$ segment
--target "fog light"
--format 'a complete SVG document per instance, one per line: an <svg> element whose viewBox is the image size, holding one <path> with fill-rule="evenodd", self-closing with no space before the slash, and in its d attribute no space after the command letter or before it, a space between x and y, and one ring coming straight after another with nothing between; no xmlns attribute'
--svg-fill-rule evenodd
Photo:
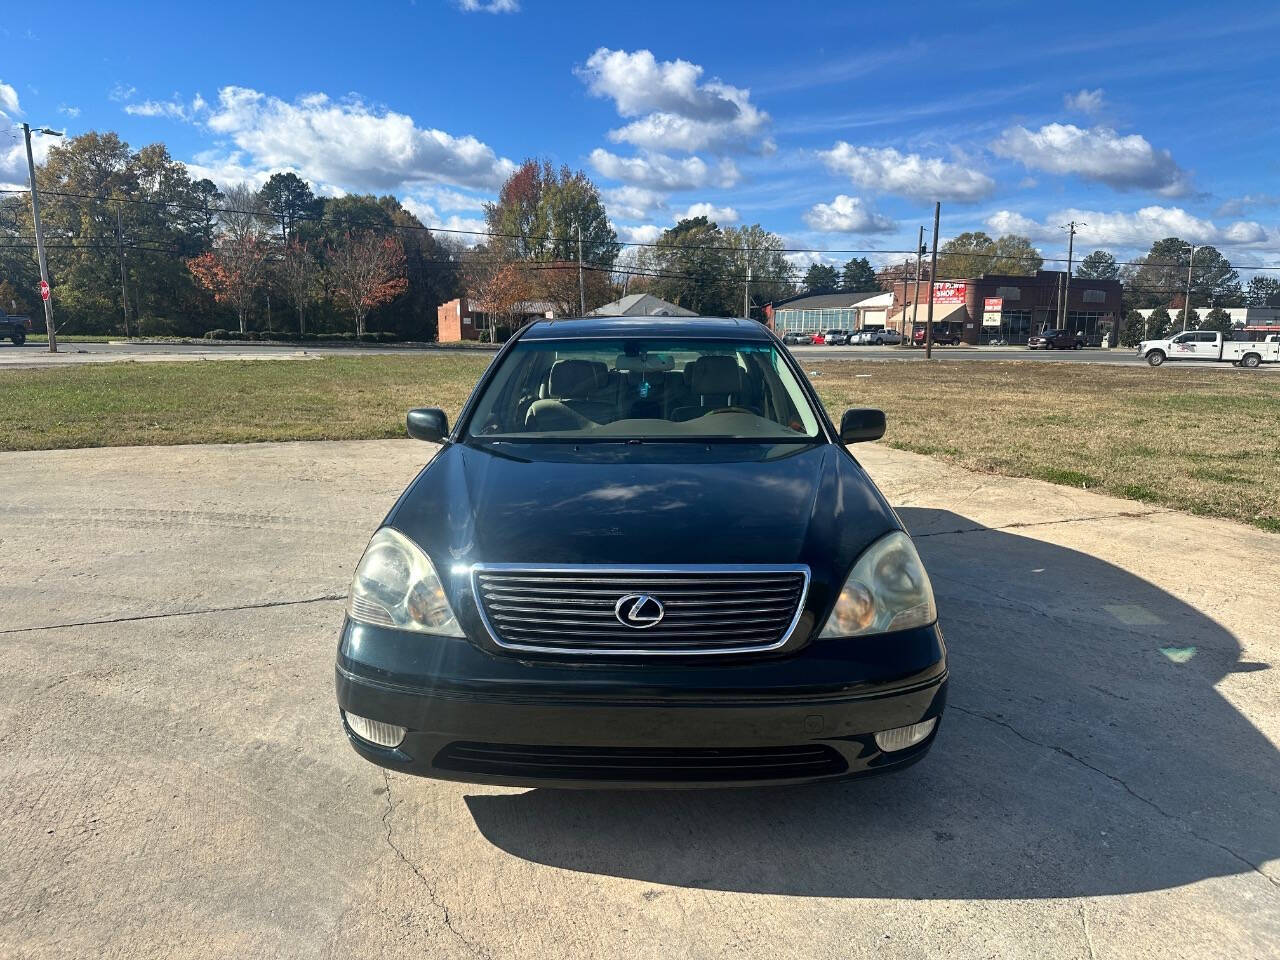
<svg viewBox="0 0 1280 960"><path fill-rule="evenodd" d="M391 748L397 747L404 739L407 731L405 727L399 726L361 717L344 711L343 714L350 729L361 739L382 747Z"/></svg>
<svg viewBox="0 0 1280 960"><path fill-rule="evenodd" d="M937 719L936 717L911 725L892 729L875 733L874 737L876 744L882 751L887 752L899 751L918 744L928 737L935 727Z"/></svg>

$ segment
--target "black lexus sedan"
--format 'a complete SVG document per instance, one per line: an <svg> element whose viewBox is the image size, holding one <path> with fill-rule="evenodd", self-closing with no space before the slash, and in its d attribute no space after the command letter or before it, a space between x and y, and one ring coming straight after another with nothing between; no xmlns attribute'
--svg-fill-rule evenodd
<svg viewBox="0 0 1280 960"><path fill-rule="evenodd" d="M370 541L354 575L337 653L337 698L345 733L359 755L392 770L466 782L571 787L676 787L797 783L888 771L919 761L937 735L947 684L946 653L929 578L900 520L845 445L882 436L885 418L879 410L849 409L837 430L789 353L766 327L739 319L609 318L535 321L512 338L487 370L451 430L437 408L409 411L409 435L443 445L399 499Z"/></svg>

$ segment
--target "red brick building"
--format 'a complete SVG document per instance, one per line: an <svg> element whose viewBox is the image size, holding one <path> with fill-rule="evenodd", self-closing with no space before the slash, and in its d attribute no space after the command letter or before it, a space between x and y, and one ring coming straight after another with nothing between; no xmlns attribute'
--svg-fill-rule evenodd
<svg viewBox="0 0 1280 960"><path fill-rule="evenodd" d="M954 280L938 280L934 286L934 329L957 335L964 342L977 345L999 339L1011 344L1025 344L1030 333L1058 327L1066 272L1041 270L1032 276L990 275ZM1066 295L1066 319L1063 328L1080 334L1089 345L1097 345L1112 335L1122 317L1122 286L1119 281L1072 277ZM922 282L917 310L914 281L894 283L894 300L887 319L887 328L900 330L908 338L914 327L926 323L930 284Z"/></svg>

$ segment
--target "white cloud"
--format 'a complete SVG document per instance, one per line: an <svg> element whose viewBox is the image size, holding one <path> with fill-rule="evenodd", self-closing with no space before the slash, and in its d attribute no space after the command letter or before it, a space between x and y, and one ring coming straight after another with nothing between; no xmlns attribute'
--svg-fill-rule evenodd
<svg viewBox="0 0 1280 960"><path fill-rule="evenodd" d="M21 114L22 112L20 107L18 95L14 87L0 80L0 114L7 115Z"/></svg>
<svg viewBox="0 0 1280 960"><path fill-rule="evenodd" d="M705 217L714 222L721 224L726 223L730 224L737 223L740 218L738 211L732 206L717 207L707 201L691 204L686 211L676 214L673 218L673 222L678 222L683 219L690 219L698 217Z"/></svg>
<svg viewBox="0 0 1280 960"><path fill-rule="evenodd" d="M80 115L81 111L80 107L70 106L65 104L61 104L57 108L58 112L70 118L76 118Z"/></svg>
<svg viewBox="0 0 1280 960"><path fill-rule="evenodd" d="M628 243L655 243L665 231L663 227L652 224L630 226L614 224L614 228L621 240Z"/></svg>
<svg viewBox="0 0 1280 960"><path fill-rule="evenodd" d="M1241 216L1252 210L1280 206L1280 195L1265 193L1255 193L1227 199L1217 208L1216 215L1221 216Z"/></svg>
<svg viewBox="0 0 1280 960"><path fill-rule="evenodd" d="M519 0L458 0L458 7L465 12L478 12L494 14L503 13L514 13L519 12L520 8Z"/></svg>
<svg viewBox="0 0 1280 960"><path fill-rule="evenodd" d="M225 153L213 150L199 152L185 164L191 177L195 179L207 178L222 188L243 183L257 189L275 172L293 172L301 176L298 170L291 168L274 169L246 162L244 153L240 151ZM312 182L313 190L318 193L333 191L323 191L320 184Z"/></svg>
<svg viewBox="0 0 1280 960"><path fill-rule="evenodd" d="M601 175L637 186L669 191L697 189L713 186L726 188L735 185L741 177L731 159L723 158L713 166L697 156L676 159L664 154L647 152L639 156L623 157L597 147L589 156L590 163Z"/></svg>
<svg viewBox="0 0 1280 960"><path fill-rule="evenodd" d="M804 220L812 229L823 232L856 233L866 233L887 232L896 229L894 221L876 212L860 198L841 194L830 203L817 203L804 214Z"/></svg>
<svg viewBox="0 0 1280 960"><path fill-rule="evenodd" d="M1117 189L1150 189L1167 196L1183 195L1190 189L1189 176L1174 161L1169 150L1158 150L1139 134L1122 135L1108 127L1081 128L1071 124L1052 123L1033 131L1019 125L1007 129L992 147L997 154L1017 160L1029 168L1060 175L1075 175L1084 179L1104 183Z"/></svg>
<svg viewBox="0 0 1280 960"><path fill-rule="evenodd" d="M986 219L987 226L996 233L1018 233L1036 240L1062 239L1063 234L1060 225L1072 221L1083 224L1077 230L1076 245L1147 247L1157 239L1174 236L1195 244L1212 244L1216 246L1257 246L1277 243L1277 237L1255 221L1237 221L1221 226L1210 220L1194 216L1182 208L1151 205L1132 212L1067 209L1052 213L1041 222L1011 211L1001 210Z"/></svg>
<svg viewBox="0 0 1280 960"><path fill-rule="evenodd" d="M828 168L834 172L846 175L856 184L865 188L895 194L922 201L976 202L990 194L996 185L991 178L977 170L935 157L923 157L917 154L904 154L893 148L856 147L844 141L838 141L832 149L820 153Z"/></svg>
<svg viewBox="0 0 1280 960"><path fill-rule="evenodd" d="M1100 111L1104 105L1104 91L1101 87L1092 90L1082 89L1074 93L1065 94L1063 100L1065 109L1072 111L1087 114L1094 114Z"/></svg>
<svg viewBox="0 0 1280 960"><path fill-rule="evenodd" d="M653 214L666 208L666 196L662 192L638 186L626 185L603 190L602 195L607 208L612 215L627 219L642 220L650 218Z"/></svg>
<svg viewBox="0 0 1280 960"><path fill-rule="evenodd" d="M207 109L207 103L198 92L189 104L185 102L176 94L168 101L147 100L140 103L127 103L123 108L128 115L147 117L160 117L184 121L194 120L201 113Z"/></svg>
<svg viewBox="0 0 1280 960"><path fill-rule="evenodd" d="M29 185L29 174L25 146L22 138L19 134L13 141L0 140L0 186L6 189L17 189L26 190ZM47 136L39 135L33 132L31 140L33 157L36 164L40 165L46 161L50 148L57 143L57 139Z"/></svg>
<svg viewBox="0 0 1280 960"><path fill-rule="evenodd" d="M124 102L130 100L137 92L135 87L117 82L113 86L108 92L108 99L117 102Z"/></svg>
<svg viewBox="0 0 1280 960"><path fill-rule="evenodd" d="M405 197L400 200L403 207L425 225L436 224L439 220L439 216L436 210L426 201L413 197Z"/></svg>
<svg viewBox="0 0 1280 960"><path fill-rule="evenodd" d="M218 102L205 121L211 132L229 137L258 170L293 169L309 180L338 184L349 189L391 190L414 184L436 182L471 188L494 189L516 168L510 160L498 157L489 146L472 136L454 136L441 130L419 127L409 115L374 108L354 97L338 102L321 93L309 94L291 102L244 87L227 86L219 91Z"/></svg>
<svg viewBox="0 0 1280 960"><path fill-rule="evenodd" d="M749 149L771 152L775 144L764 135L771 117L750 102L750 91L715 79L701 83L703 68L686 60L658 61L648 49L631 52L598 48L577 72L593 95L612 99L620 116L640 118L608 134L611 140L653 150L710 151Z"/></svg>

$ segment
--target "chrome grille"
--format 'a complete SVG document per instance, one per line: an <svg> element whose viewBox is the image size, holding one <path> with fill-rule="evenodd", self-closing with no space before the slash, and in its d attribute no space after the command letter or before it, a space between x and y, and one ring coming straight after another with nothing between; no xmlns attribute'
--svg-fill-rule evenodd
<svg viewBox="0 0 1280 960"><path fill-rule="evenodd" d="M499 645L512 649L547 652L626 655L674 654L697 655L768 651L784 645L798 622L810 578L807 566L745 566L595 567L539 566L480 564L473 571L475 595L489 631ZM660 623L640 629L623 623L616 612L621 598L634 595L655 597L665 609Z"/></svg>

